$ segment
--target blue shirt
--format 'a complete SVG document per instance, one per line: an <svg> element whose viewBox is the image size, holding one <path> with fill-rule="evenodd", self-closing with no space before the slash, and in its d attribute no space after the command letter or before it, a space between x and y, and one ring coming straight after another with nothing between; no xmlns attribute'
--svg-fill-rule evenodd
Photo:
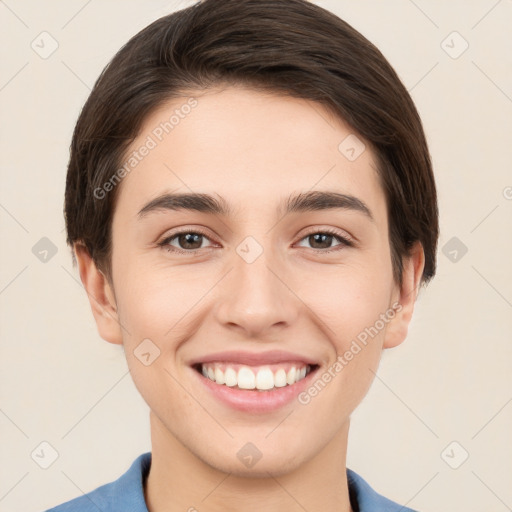
<svg viewBox="0 0 512 512"><path fill-rule="evenodd" d="M148 512L144 497L143 484L149 473L151 461L151 451L138 456L130 467L123 475L113 482L103 485L88 493L46 511L44 512ZM393 502L375 492L364 479L351 470L347 469L348 486L351 503L354 512L416 512L410 509Z"/></svg>

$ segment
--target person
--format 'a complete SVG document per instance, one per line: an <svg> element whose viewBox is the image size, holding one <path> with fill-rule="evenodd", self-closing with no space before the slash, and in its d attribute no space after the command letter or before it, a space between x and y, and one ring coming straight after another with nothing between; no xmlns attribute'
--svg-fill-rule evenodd
<svg viewBox="0 0 512 512"><path fill-rule="evenodd" d="M438 208L431 159L419 115L408 92L379 50L338 16L305 0L205 0L155 21L128 41L101 73L77 121L72 140L65 195L67 238L102 339L122 346L133 381L150 409L151 451L140 455L120 478L50 510L54 512L102 511L163 512L263 511L386 512L411 509L383 496L346 465L350 416L369 390L383 350L395 347L405 340L419 289L435 275L438 231Z"/></svg>

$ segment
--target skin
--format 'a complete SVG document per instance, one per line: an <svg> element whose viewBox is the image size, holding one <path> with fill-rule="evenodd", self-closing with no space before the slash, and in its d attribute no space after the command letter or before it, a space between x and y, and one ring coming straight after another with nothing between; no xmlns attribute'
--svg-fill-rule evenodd
<svg viewBox="0 0 512 512"><path fill-rule="evenodd" d="M152 465L144 492L149 512L199 511L350 511L345 465L350 415L369 390L383 349L397 346L405 339L424 265L424 253L418 242L405 260L402 286L393 281L385 197L376 172L375 157L367 143L365 151L352 163L337 148L352 129L317 103L238 87L193 92L199 103L122 181L113 220L112 283L107 280L80 244L75 247L81 277L102 339L123 346L133 380L151 410ZM257 414L237 412L211 397L187 363L206 354L235 349L257 352L275 349L291 351L311 357L320 363L320 376L366 327L370 326L398 300L402 309L306 406L295 401L274 413ZM160 210L138 218L139 209L163 192L192 192L222 195L237 214L231 217L196 212ZM333 191L356 196L370 208L374 221L359 211L337 209L279 215L277 209L288 194L312 190ZM171 100L148 117L129 151L140 147L154 128L187 101L187 97ZM178 230L200 228L207 234L190 250L175 238L171 245L199 256L172 253L156 244ZM147 367L133 354L138 345L147 337L160 349L160 356ZM237 246L249 235L264 249L260 257L250 264L236 253ZM309 235L320 232L328 227L357 242L353 247L340 245L336 238L315 244ZM250 440L263 455L251 469L244 466L235 454Z"/></svg>

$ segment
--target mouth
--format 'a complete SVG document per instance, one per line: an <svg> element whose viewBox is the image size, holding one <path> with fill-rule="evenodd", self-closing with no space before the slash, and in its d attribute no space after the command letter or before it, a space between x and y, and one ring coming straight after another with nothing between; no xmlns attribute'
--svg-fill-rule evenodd
<svg viewBox="0 0 512 512"><path fill-rule="evenodd" d="M317 369L320 366L316 364L307 364L303 362L285 362L253 366L228 362L219 362L197 363L191 367L201 375L217 385L237 390L268 392L275 390L277 388L284 388L292 386L301 381Z"/></svg>
<svg viewBox="0 0 512 512"><path fill-rule="evenodd" d="M201 393L206 392L205 399L208 395L218 404L235 411L257 415L279 411L284 407L289 406L296 400L298 395L311 383L321 366L317 360L299 354L278 350L274 350L258 353L235 350L206 355L188 362Z"/></svg>

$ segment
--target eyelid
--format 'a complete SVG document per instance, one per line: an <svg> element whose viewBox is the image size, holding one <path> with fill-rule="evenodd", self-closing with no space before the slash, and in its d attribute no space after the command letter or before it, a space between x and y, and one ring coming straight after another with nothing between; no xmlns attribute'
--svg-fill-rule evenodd
<svg viewBox="0 0 512 512"><path fill-rule="evenodd" d="M324 249L309 248L312 251L319 254L326 254L338 251L346 247L353 247L357 245L357 241L352 236L345 232L341 232L338 228L314 226L300 236L294 244L300 242L309 236L316 234L324 234L331 235L339 241L339 244L332 248ZM181 235L190 233L199 234L206 238L211 242L216 243L213 239L204 229L197 227L187 227L185 226L165 235L156 245L169 251L174 253L191 255L192 256L202 254L205 249L211 249L212 247L205 247L197 249L185 250L170 245L170 241Z"/></svg>
<svg viewBox="0 0 512 512"><path fill-rule="evenodd" d="M336 228L325 226L315 226L310 229L308 229L305 234L302 234L299 241L308 236L319 233L325 234L329 234L340 238L348 242L355 244L357 240L351 235L347 231Z"/></svg>
<svg viewBox="0 0 512 512"><path fill-rule="evenodd" d="M209 235L206 231L201 228L197 227L186 227L182 228L177 228L177 231L173 231L164 235L161 240L156 243L157 246L165 248L166 246L170 246L169 241L175 238L180 235L192 233L201 235L206 238L210 241L214 243L213 237ZM189 250L185 250L172 246L171 251L175 251L179 253L183 253L192 254L196 253L201 249ZM207 248L201 248L204 249L209 249Z"/></svg>
<svg viewBox="0 0 512 512"><path fill-rule="evenodd" d="M321 227L315 226L309 231L304 234L302 234L298 240L299 243L304 239L315 234L325 234L333 236L335 238L337 238L340 244L331 248L327 249L315 249L313 248L309 249L316 253L321 254L326 254L340 250L344 247L355 247L357 243L354 237L345 232L341 232L339 229L328 227Z"/></svg>

